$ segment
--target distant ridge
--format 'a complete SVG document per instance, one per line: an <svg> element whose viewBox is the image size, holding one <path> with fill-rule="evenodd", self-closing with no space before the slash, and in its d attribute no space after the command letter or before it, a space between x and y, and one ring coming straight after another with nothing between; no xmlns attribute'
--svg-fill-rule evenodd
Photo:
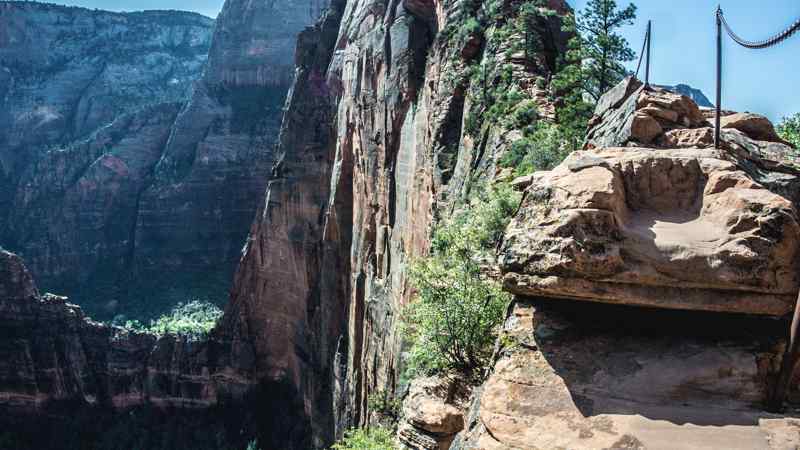
<svg viewBox="0 0 800 450"><path fill-rule="evenodd" d="M690 98L701 107L713 107L713 104L702 91L685 84L679 84L674 86L662 85L656 86L680 94L685 95Z"/></svg>

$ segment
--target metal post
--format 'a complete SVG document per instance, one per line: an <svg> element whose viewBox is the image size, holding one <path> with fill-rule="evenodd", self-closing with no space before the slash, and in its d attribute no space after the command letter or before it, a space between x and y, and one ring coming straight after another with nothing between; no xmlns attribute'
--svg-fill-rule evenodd
<svg viewBox="0 0 800 450"><path fill-rule="evenodd" d="M722 61L722 11L719 5L716 13L717 35L717 78L716 101L715 137L715 148L720 149L720 127L721 107L721 103Z"/></svg>
<svg viewBox="0 0 800 450"><path fill-rule="evenodd" d="M645 86L649 86L650 65L651 47L651 39L652 35L651 23L650 19L648 22L646 38L647 51L646 52L646 63L645 82Z"/></svg>
<svg viewBox="0 0 800 450"><path fill-rule="evenodd" d="M800 342L798 334L800 327L800 295L798 295L798 300L795 306L794 314L789 333L789 340L785 351L777 381L769 400L768 407L771 411L780 412L782 408L787 392L800 357Z"/></svg>

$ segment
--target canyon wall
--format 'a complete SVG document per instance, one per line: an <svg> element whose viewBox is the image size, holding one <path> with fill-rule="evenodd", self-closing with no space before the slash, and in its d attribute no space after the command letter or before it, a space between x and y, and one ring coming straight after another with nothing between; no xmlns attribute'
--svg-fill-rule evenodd
<svg viewBox="0 0 800 450"><path fill-rule="evenodd" d="M176 303L198 298L223 304L252 219L269 177L286 94L294 74L294 50L297 33L318 18L325 4L317 0L306 0L287 3L228 1L211 35L213 20L194 14L175 12L113 13L32 3L4 2L0 17L4 24L0 57L3 76L9 77L0 122L3 174L3 217L0 221L0 243L22 255L42 286L78 300L95 318L110 319L118 314L145 319L166 311Z"/></svg>
<svg viewBox="0 0 800 450"><path fill-rule="evenodd" d="M0 188L0 244L25 255L32 271L45 287L74 295L91 283L105 284L106 302L116 299L107 287L129 270L139 194L148 184L153 167L160 157L179 109L206 65L214 21L198 14L169 11L154 11L124 14L32 2L4 2L0 7Z"/></svg>

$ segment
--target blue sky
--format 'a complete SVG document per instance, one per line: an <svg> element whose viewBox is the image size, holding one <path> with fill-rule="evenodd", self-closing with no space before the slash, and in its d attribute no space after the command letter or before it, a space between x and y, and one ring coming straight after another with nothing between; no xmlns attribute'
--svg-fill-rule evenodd
<svg viewBox="0 0 800 450"><path fill-rule="evenodd" d="M161 9L170 9L194 11L210 17L215 18L221 9L225 0L46 0L47 2L63 4L114 11L131 11Z"/></svg>
<svg viewBox="0 0 800 450"><path fill-rule="evenodd" d="M715 93L715 36L714 13L717 2L706 0L637 0L638 16L635 24L622 30L636 52L640 50L647 19L654 20L651 78L655 83L664 84L685 83L702 90L713 102ZM800 67L797 56L800 52L800 32L789 40L776 47L764 50L747 50L736 45L728 38L724 38L723 107L728 109L757 112L776 120L785 115L800 111ZM781 30L800 17L800 0L719 0L729 22L736 32L746 39L755 40L767 37ZM54 0L87 7L116 10L167 9L185 9L216 17L224 0ZM581 10L589 0L568 0L573 7ZM623 0L617 0L620 5L627 5ZM635 61L629 65L635 69Z"/></svg>
<svg viewBox="0 0 800 450"><path fill-rule="evenodd" d="M651 71L651 81L660 84L672 84L685 83L702 90L711 101L715 101L716 42L715 15L717 1L701 0L634 0L638 8L638 18L634 25L626 28L623 33L636 53L640 50L648 19L653 20L653 39ZM723 44L723 108L741 111L746 110L766 115L774 121L800 110L800 31L792 37L778 46L763 50L750 50L740 47L724 35ZM800 0L719 0L727 20L736 33L747 40L761 40L781 31L800 17ZM589 0L569 0L570 5L581 10ZM616 0L621 7L631 1ZM630 63L631 70L635 70L637 61Z"/></svg>

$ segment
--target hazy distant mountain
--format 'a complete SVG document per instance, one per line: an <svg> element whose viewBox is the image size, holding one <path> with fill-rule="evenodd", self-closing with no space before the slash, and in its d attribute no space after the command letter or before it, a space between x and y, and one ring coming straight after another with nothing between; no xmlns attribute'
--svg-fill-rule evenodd
<svg viewBox="0 0 800 450"><path fill-rule="evenodd" d="M693 100L701 107L714 107L713 103L711 102L701 90L697 89L685 84L680 84L673 86L665 86L667 85L657 86L689 97Z"/></svg>

